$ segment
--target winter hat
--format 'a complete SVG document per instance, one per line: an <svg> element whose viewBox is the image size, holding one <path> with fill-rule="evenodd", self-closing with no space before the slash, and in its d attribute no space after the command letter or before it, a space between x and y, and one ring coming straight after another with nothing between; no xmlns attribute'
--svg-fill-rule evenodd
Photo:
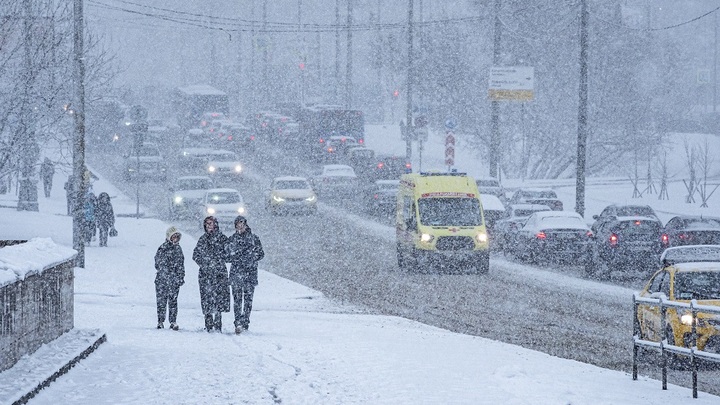
<svg viewBox="0 0 720 405"><path fill-rule="evenodd" d="M234 222L234 226L237 226L238 222L243 222L246 224L247 224L247 220L244 216L240 215L239 215L235 218Z"/></svg>
<svg viewBox="0 0 720 405"><path fill-rule="evenodd" d="M166 239L169 240L175 234L181 235L181 233L176 227L172 226L166 230Z"/></svg>

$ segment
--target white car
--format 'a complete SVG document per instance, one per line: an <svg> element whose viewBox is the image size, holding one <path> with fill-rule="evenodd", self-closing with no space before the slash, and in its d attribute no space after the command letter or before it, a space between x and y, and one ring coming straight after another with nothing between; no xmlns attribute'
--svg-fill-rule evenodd
<svg viewBox="0 0 720 405"><path fill-rule="evenodd" d="M225 150L216 150L208 156L207 171L208 175L212 177L229 177L238 178L242 176L244 168L237 155L233 152Z"/></svg>
<svg viewBox="0 0 720 405"><path fill-rule="evenodd" d="M218 219L220 226L233 228L233 221L239 215L247 216L248 212L242 195L236 189L228 188L214 188L206 191L200 208L200 213L202 218L209 216L213 216Z"/></svg>
<svg viewBox="0 0 720 405"><path fill-rule="evenodd" d="M316 194L320 195L337 196L342 197L351 195L360 191L358 179L353 168L347 165L337 164L329 164L323 166L318 174L312 177L312 184Z"/></svg>
<svg viewBox="0 0 720 405"><path fill-rule="evenodd" d="M309 214L313 214L317 212L317 197L306 178L293 176L283 176L273 179L269 189L266 193L266 209L275 215L281 212L304 212Z"/></svg>
<svg viewBox="0 0 720 405"><path fill-rule="evenodd" d="M174 184L170 189L172 194L169 208L170 218L175 219L184 216L191 215L196 211L196 207L203 201L207 190L213 188L213 182L208 176L184 176L176 179Z"/></svg>

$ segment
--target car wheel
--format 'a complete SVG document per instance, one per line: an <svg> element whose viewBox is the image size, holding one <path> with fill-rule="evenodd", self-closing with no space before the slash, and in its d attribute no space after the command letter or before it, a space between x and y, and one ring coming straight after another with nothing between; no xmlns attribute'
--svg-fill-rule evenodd
<svg viewBox="0 0 720 405"><path fill-rule="evenodd" d="M406 270L405 267L406 266L404 254L403 253L400 245L399 242L396 246L396 250L398 266L400 270Z"/></svg>

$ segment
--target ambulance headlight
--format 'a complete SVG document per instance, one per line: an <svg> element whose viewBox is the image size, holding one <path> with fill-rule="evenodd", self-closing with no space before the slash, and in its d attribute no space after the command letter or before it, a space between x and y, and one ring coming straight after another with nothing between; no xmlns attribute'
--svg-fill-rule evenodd
<svg viewBox="0 0 720 405"><path fill-rule="evenodd" d="M485 243L488 241L488 237L487 233L483 232L476 234L476 238L479 243Z"/></svg>
<svg viewBox="0 0 720 405"><path fill-rule="evenodd" d="M430 243L434 238L434 236L429 234L424 233L420 235L420 240L425 243Z"/></svg>

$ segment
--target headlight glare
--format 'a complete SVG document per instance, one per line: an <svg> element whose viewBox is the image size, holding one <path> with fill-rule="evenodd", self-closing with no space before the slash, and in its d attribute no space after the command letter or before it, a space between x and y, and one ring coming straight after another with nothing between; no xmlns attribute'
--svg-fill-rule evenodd
<svg viewBox="0 0 720 405"><path fill-rule="evenodd" d="M483 232L482 233L478 233L476 236L478 242L483 243L487 242L488 241L488 237L487 233Z"/></svg>
<svg viewBox="0 0 720 405"><path fill-rule="evenodd" d="M422 235L421 233L420 240L423 242L427 243L431 242L434 238L434 236L429 234L423 233Z"/></svg>
<svg viewBox="0 0 720 405"><path fill-rule="evenodd" d="M316 196L314 195L311 196L306 198L305 200L309 202L312 202L316 200Z"/></svg>
<svg viewBox="0 0 720 405"><path fill-rule="evenodd" d="M174 199L174 203L177 204L181 204L183 202L183 198L180 196L175 196Z"/></svg>
<svg viewBox="0 0 720 405"><path fill-rule="evenodd" d="M234 169L236 173L237 171L239 174L242 170L242 169L241 165L236 165Z"/></svg>
<svg viewBox="0 0 720 405"><path fill-rule="evenodd" d="M244 207L239 207L238 209L238 213L240 214L244 214L246 211Z"/></svg>
<svg viewBox="0 0 720 405"><path fill-rule="evenodd" d="M212 173L216 171L216 167L212 166L209 166L208 169L208 171Z"/></svg>
<svg viewBox="0 0 720 405"><path fill-rule="evenodd" d="M687 326L692 326L693 318L692 313L684 313L686 314L682 314L680 318L681 323Z"/></svg>
<svg viewBox="0 0 720 405"><path fill-rule="evenodd" d="M211 207L207 207L206 210L207 213L211 215L215 214L215 209Z"/></svg>
<svg viewBox="0 0 720 405"><path fill-rule="evenodd" d="M273 200L277 202L281 202L285 201L285 199L279 196L275 195L273 195Z"/></svg>

